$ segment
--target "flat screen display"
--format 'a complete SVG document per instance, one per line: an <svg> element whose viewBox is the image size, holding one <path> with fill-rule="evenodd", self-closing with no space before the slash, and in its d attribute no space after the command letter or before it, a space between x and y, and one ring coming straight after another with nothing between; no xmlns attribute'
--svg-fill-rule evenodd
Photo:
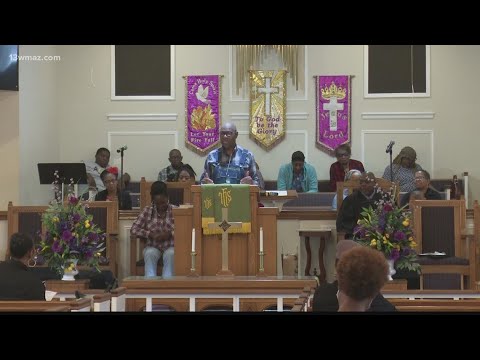
<svg viewBox="0 0 480 360"><path fill-rule="evenodd" d="M18 91L18 45L0 45L0 90L9 90Z"/></svg>

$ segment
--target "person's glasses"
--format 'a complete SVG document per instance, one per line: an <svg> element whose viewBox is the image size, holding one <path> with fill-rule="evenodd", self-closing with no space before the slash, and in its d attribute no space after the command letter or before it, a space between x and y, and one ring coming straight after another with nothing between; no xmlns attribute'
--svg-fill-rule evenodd
<svg viewBox="0 0 480 360"><path fill-rule="evenodd" d="M338 158L344 157L348 157L351 155L347 153L340 153L338 154L337 155Z"/></svg>
<svg viewBox="0 0 480 360"><path fill-rule="evenodd" d="M105 180L104 183L107 184L114 183L118 180L114 179L110 179L112 180Z"/></svg>
<svg viewBox="0 0 480 360"><path fill-rule="evenodd" d="M415 177L414 180L423 180L427 179L423 176L417 176L419 177Z"/></svg>
<svg viewBox="0 0 480 360"><path fill-rule="evenodd" d="M222 136L228 137L232 137L234 134L234 132L230 131L221 131L220 134Z"/></svg>

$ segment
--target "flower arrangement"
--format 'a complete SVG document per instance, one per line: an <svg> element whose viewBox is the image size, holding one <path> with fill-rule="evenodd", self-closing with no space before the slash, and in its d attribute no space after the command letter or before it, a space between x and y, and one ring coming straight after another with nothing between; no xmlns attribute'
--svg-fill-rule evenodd
<svg viewBox="0 0 480 360"><path fill-rule="evenodd" d="M98 265L102 257L102 252L105 248L104 245L105 233L96 225L92 222L93 216L86 213L87 203L82 203L79 198L74 195L72 191L69 191L68 200L63 202L57 198L50 205L46 212L42 214L42 221L45 231L42 237L40 253L44 258L47 264L61 274L63 271L63 267L72 267L71 260L78 260L78 265L87 265L93 267L100 272ZM54 187L58 184L54 183Z"/></svg>
<svg viewBox="0 0 480 360"><path fill-rule="evenodd" d="M382 198L375 203L375 207L364 208L358 221L354 233L356 241L362 244L378 250L384 253L385 257L394 261L397 269L403 269L413 271L420 273L420 265L416 262L417 258L415 249L416 245L414 238L409 213L405 211L405 207L399 208L394 201L395 197L391 193L383 192L381 188L376 185L376 191L382 193Z"/></svg>

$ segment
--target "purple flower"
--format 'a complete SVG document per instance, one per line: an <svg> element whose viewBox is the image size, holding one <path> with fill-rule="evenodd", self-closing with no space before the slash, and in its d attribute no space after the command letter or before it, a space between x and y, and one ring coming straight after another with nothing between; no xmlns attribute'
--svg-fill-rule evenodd
<svg viewBox="0 0 480 360"><path fill-rule="evenodd" d="M74 196L70 196L69 199L69 203L73 205L76 205L79 201L79 199L78 198Z"/></svg>
<svg viewBox="0 0 480 360"><path fill-rule="evenodd" d="M80 220L81 219L80 215L81 214L75 213L72 218L72 219L74 223L78 223Z"/></svg>
<svg viewBox="0 0 480 360"><path fill-rule="evenodd" d="M386 203L383 208L384 211L387 212L391 212L393 209L392 205L387 203Z"/></svg>
<svg viewBox="0 0 480 360"><path fill-rule="evenodd" d="M52 251L56 253L61 253L63 250L63 248L58 240L56 240L52 245Z"/></svg>
<svg viewBox="0 0 480 360"><path fill-rule="evenodd" d="M398 249L394 249L391 251L390 258L391 259L393 259L395 261L399 259L400 257L400 253Z"/></svg>
<svg viewBox="0 0 480 360"><path fill-rule="evenodd" d="M64 239L66 241L70 240L73 237L71 232L68 230L64 230L66 231L63 231L62 235L62 239Z"/></svg>
<svg viewBox="0 0 480 360"><path fill-rule="evenodd" d="M89 233L88 236L88 238L91 242L99 240L98 239L98 235L95 233Z"/></svg>
<svg viewBox="0 0 480 360"><path fill-rule="evenodd" d="M411 249L409 248L403 248L402 251L402 256L406 256L410 255L411 251Z"/></svg>
<svg viewBox="0 0 480 360"><path fill-rule="evenodd" d="M396 231L394 234L394 240L399 241L401 241L405 239L406 237L405 233L401 231Z"/></svg>

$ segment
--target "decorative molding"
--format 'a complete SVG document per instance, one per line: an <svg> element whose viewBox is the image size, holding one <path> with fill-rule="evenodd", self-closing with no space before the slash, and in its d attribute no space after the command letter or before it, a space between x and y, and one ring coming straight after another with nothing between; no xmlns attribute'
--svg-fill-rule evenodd
<svg viewBox="0 0 480 360"><path fill-rule="evenodd" d="M234 98L234 93L233 78L234 74L233 69L233 46L229 44L228 48L229 54L229 70L228 68L229 76L229 91L230 97L229 101L234 102L247 102L249 101L248 97L247 99ZM288 91L287 94L287 101L304 101L308 100L308 90L309 86L308 69L308 45L304 46L305 53L304 70L305 68L304 75L304 85L305 89L304 93L304 97L295 99L288 98ZM236 77L235 80L236 82Z"/></svg>
<svg viewBox="0 0 480 360"><path fill-rule="evenodd" d="M304 136L303 144L304 142L304 148L303 152L307 161L308 161L309 157L308 156L308 134L306 130L286 130L286 134L300 134ZM249 131L245 130L239 130L238 133L242 135L248 135L249 137Z"/></svg>
<svg viewBox="0 0 480 360"><path fill-rule="evenodd" d="M307 120L309 114L307 113L287 113L286 115L286 119L289 120ZM231 113L229 117L231 121L242 121L247 120L247 122L250 118L248 113Z"/></svg>
<svg viewBox="0 0 480 360"><path fill-rule="evenodd" d="M163 114L107 114L107 119L110 121L177 121L179 115L174 113L170 114L165 113Z"/></svg>
<svg viewBox="0 0 480 360"><path fill-rule="evenodd" d="M179 148L178 135L178 131L111 131L107 132L107 141L108 147L112 152L111 148L112 142L112 137L117 136L149 136L168 135L172 136L173 134L175 141L175 148Z"/></svg>
<svg viewBox="0 0 480 360"><path fill-rule="evenodd" d="M363 112L360 117L364 120L417 120L426 119L430 120L434 119L435 113L433 112Z"/></svg>
<svg viewBox="0 0 480 360"><path fill-rule="evenodd" d="M170 96L116 96L115 93L115 45L111 45L111 100L115 101L130 100L141 101L145 100L149 100L168 101L175 100L175 68L176 70L175 61L175 45L170 45L170 66L171 64L170 71Z"/></svg>
<svg viewBox="0 0 480 360"><path fill-rule="evenodd" d="M430 144L431 164L431 168L429 171L431 178L434 178L434 130L423 130L418 129L414 130L361 130L361 161L365 164L365 135L368 134L426 134L430 135Z"/></svg>

